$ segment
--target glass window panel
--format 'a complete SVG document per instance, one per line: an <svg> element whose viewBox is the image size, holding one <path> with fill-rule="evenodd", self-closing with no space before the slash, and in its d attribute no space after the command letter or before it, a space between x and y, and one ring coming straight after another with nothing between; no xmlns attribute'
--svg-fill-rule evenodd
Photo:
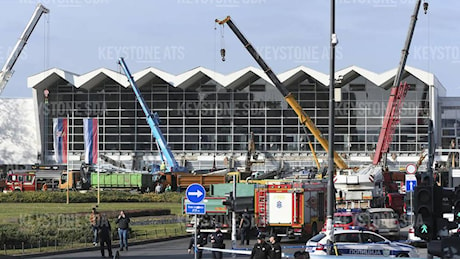
<svg viewBox="0 0 460 260"><path fill-rule="evenodd" d="M185 142L197 142L195 143L199 142L199 136L197 135L185 135Z"/></svg>
<svg viewBox="0 0 460 260"><path fill-rule="evenodd" d="M221 133L220 134L226 133L231 134L231 128L229 127L218 127L217 129L217 133Z"/></svg>

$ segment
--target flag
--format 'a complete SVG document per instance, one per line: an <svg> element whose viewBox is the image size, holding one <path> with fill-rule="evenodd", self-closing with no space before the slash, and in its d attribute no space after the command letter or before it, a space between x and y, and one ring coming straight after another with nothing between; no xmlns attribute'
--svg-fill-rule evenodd
<svg viewBox="0 0 460 260"><path fill-rule="evenodd" d="M67 163L67 158L68 128L68 119L66 118L53 118L53 132L55 160L58 163Z"/></svg>
<svg viewBox="0 0 460 260"><path fill-rule="evenodd" d="M88 164L97 164L98 154L98 119L96 118L87 118L83 119L84 132L85 152L85 163Z"/></svg>

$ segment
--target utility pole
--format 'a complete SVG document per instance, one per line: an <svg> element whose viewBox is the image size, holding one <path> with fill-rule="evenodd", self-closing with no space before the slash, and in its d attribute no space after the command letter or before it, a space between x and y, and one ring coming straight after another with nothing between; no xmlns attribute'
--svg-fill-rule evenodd
<svg viewBox="0 0 460 260"><path fill-rule="evenodd" d="M234 249L236 248L237 240L237 235L236 220L236 216L235 207L232 212L232 229L231 233L232 241L232 249ZM236 193L237 191L237 179L235 173L233 176L233 188L232 199L233 203L235 203L237 195ZM236 256L237 255L233 254L233 258L236 258Z"/></svg>
<svg viewBox="0 0 460 260"><path fill-rule="evenodd" d="M335 79L335 47L338 42L337 37L335 33L335 0L331 0L331 12L330 14L331 18L330 31L331 29L330 48L330 72L329 95L329 110L328 141L329 145L328 150L329 150L328 157L328 171L327 200L327 220L326 231L329 235L332 243L328 244L328 252L333 252L333 249L331 247L334 242L333 229L333 225L332 221L334 210L334 202L335 190L333 181L335 168L334 165L334 132L335 110L335 99L334 95Z"/></svg>

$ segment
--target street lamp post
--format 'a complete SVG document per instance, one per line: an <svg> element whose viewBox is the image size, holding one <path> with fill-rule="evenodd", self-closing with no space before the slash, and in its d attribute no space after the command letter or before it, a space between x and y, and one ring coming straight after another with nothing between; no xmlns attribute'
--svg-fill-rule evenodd
<svg viewBox="0 0 460 260"><path fill-rule="evenodd" d="M326 231L330 236L330 241L329 245L328 252L333 252L333 249L331 247L334 242L333 229L333 225L332 221L334 210L334 198L335 194L334 190L334 185L333 181L335 168L334 165L334 132L335 110L335 99L334 95L335 79L335 47L338 42L337 37L335 33L335 0L331 0L331 21L330 28L331 32L330 45L330 71L329 94L329 123L328 128L329 132L328 137L329 146L328 161L328 171L327 200L327 220Z"/></svg>
<svg viewBox="0 0 460 260"><path fill-rule="evenodd" d="M44 89L43 93L44 95L44 121L43 126L44 132L44 136L43 141L44 139L44 145L42 145L42 154L41 161L43 164L47 164L48 160L47 162L48 134L48 122L49 106L48 108L49 103L48 99L49 95L49 91L48 89Z"/></svg>

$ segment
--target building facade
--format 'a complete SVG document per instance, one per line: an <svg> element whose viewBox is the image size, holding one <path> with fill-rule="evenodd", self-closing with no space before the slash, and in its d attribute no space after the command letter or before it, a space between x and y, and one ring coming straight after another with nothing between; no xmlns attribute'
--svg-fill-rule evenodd
<svg viewBox="0 0 460 260"><path fill-rule="evenodd" d="M214 162L218 168L243 166L252 132L258 161L266 162L253 165L259 170L286 167L292 169L315 165L307 142L309 136L323 166L327 161L326 151L311 134L305 132L296 115L262 70L250 67L225 75L203 68L197 68L178 75L174 75L152 68L135 73L134 78L145 100L152 111L158 114L161 120L161 129L179 164L187 166L191 170L210 168ZM28 85L33 89L42 162L54 162L53 131L53 118L69 118L69 159L73 167L80 165L84 155L83 118L90 117L99 118L99 154L122 162L129 168L141 168L161 161L158 149L144 115L128 82L125 75L106 69L99 69L83 75L79 75L58 69L52 69L28 78ZM337 72L337 77L341 79L336 86L335 149L351 167L370 163L375 150L396 69L378 74L353 66ZM455 107L455 99L445 98L445 89L432 74L413 68L407 67L402 79L410 86L403 105L388 156L390 168L399 168L411 162L416 162L422 151L428 144L428 120L434 121L437 143L444 145L457 133L452 131L452 114L460 115L460 109ZM329 76L305 67L298 67L278 75L281 81L293 95L326 139L328 131Z"/></svg>

